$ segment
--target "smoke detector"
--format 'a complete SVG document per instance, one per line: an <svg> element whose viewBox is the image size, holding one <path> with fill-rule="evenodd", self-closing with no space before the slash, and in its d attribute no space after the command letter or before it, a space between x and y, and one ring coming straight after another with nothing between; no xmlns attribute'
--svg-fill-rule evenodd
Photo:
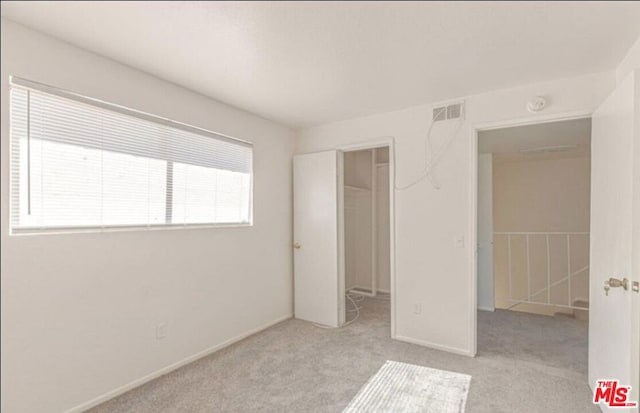
<svg viewBox="0 0 640 413"><path fill-rule="evenodd" d="M542 111L546 106L547 104L547 100L542 96L534 96L527 104L527 110L534 113Z"/></svg>

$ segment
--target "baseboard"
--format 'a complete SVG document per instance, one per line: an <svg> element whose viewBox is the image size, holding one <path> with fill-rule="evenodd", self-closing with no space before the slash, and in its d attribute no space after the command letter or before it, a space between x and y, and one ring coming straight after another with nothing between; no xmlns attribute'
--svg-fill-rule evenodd
<svg viewBox="0 0 640 413"><path fill-rule="evenodd" d="M179 368L190 363L220 350L283 321L287 320L293 317L293 313L278 318L266 324L250 330L232 338L165 367L97 397L82 404L68 410L64 413L79 413L87 410L122 394L139 386Z"/></svg>
<svg viewBox="0 0 640 413"><path fill-rule="evenodd" d="M409 343L414 344L433 349L471 357L475 356L469 350L452 347L429 342L408 337L396 335L394 338L397 340Z"/></svg>
<svg viewBox="0 0 640 413"><path fill-rule="evenodd" d="M478 310L493 312L495 312L495 308L494 307L490 307L478 306Z"/></svg>
<svg viewBox="0 0 640 413"><path fill-rule="evenodd" d="M356 286L357 287L353 287L347 290L347 292L352 292L355 294L366 296L373 297L373 293L372 293L367 290Z"/></svg>
<svg viewBox="0 0 640 413"><path fill-rule="evenodd" d="M372 293L368 292L371 289L368 287L361 287L356 285L346 289L346 291L356 290L356 292L361 293L368 296L373 296ZM376 293L381 293L390 294L390 290L378 289L377 288Z"/></svg>

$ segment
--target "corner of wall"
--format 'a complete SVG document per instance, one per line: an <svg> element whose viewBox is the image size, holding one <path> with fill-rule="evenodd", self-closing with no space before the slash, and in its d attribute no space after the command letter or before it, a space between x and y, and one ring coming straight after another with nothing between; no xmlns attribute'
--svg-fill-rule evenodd
<svg viewBox="0 0 640 413"><path fill-rule="evenodd" d="M627 52L625 56L619 64L616 69L616 84L620 84L634 69L640 69L640 36Z"/></svg>
<svg viewBox="0 0 640 413"><path fill-rule="evenodd" d="M154 377L291 316L292 307L291 212L292 204L291 163L295 142L295 130L215 100L6 19L1 18L1 35L0 185L2 278L0 287L2 306L1 352L2 411L64 411L109 396ZM254 225L249 227L45 235L16 238L8 236L9 172L8 75L19 76L253 142L255 160ZM160 343L153 332L159 320L168 323L170 334ZM37 260L26 259L46 246L46 254L39 254ZM249 306L234 296L243 296L253 304Z"/></svg>

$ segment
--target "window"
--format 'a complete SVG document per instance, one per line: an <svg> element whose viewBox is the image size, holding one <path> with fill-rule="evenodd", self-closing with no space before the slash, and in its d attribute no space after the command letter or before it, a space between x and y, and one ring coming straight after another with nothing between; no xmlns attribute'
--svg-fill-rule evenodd
<svg viewBox="0 0 640 413"><path fill-rule="evenodd" d="M198 224L250 224L252 212L252 146L248 143L59 90L25 80L12 78L10 103L11 157L11 227L13 232L28 232L80 228L101 228L125 226L180 226Z"/></svg>

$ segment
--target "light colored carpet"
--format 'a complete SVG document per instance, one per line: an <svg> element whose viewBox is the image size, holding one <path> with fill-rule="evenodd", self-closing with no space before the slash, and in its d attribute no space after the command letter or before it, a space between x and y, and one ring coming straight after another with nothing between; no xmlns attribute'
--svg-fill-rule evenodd
<svg viewBox="0 0 640 413"><path fill-rule="evenodd" d="M463 413L471 377L463 374L392 361L387 361L358 393L342 413L392 413L396 412L411 413Z"/></svg>
<svg viewBox="0 0 640 413"><path fill-rule="evenodd" d="M591 394L586 381L587 351L587 322L561 317L549 317L504 311L478 312L478 355L474 358L447 353L393 340L389 336L389 302L367 299L362 304L362 316L354 323L343 330L324 330L299 320L289 320L159 378L95 408L91 413L235 412L341 412L361 388L387 359L473 375L465 413L600 413L599 409L591 403Z"/></svg>

